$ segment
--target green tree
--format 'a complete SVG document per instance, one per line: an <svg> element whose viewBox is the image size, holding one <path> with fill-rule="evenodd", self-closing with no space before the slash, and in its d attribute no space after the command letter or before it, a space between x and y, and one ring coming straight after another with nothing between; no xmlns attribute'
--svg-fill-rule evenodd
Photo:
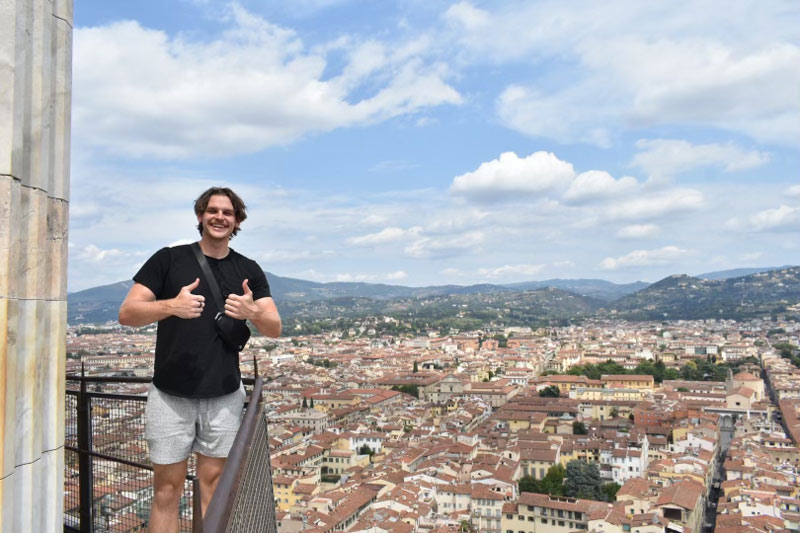
<svg viewBox="0 0 800 533"><path fill-rule="evenodd" d="M302 409L307 409L308 407L307 397L303 397L302 402L302 406L301 404Z"/></svg>
<svg viewBox="0 0 800 533"><path fill-rule="evenodd" d="M312 396L310 399L309 407L313 409L314 407L314 400Z"/></svg>
<svg viewBox="0 0 800 533"><path fill-rule="evenodd" d="M655 376L655 368L653 363L646 360L639 363L635 368L633 372L634 374Z"/></svg>
<svg viewBox="0 0 800 533"><path fill-rule="evenodd" d="M606 501L610 502L614 502L616 499L616 495L621 486L613 481L612 483L607 483L602 486L602 490L605 496Z"/></svg>
<svg viewBox="0 0 800 533"><path fill-rule="evenodd" d="M577 375L575 376L583 375L584 367L583 365L575 365L571 367L570 367L567 372L568 375Z"/></svg>
<svg viewBox="0 0 800 533"><path fill-rule="evenodd" d="M578 435L584 435L588 433L587 429L585 425L582 421L573 421L573 434Z"/></svg>
<svg viewBox="0 0 800 533"><path fill-rule="evenodd" d="M400 386L392 386L392 390L398 391L416 397L414 398L419 398L419 391L417 385L402 385Z"/></svg>
<svg viewBox="0 0 800 533"><path fill-rule="evenodd" d="M660 383L664 380L666 368L665 362L658 360L653 365L654 373L653 375L656 382Z"/></svg>
<svg viewBox="0 0 800 533"><path fill-rule="evenodd" d="M413 366L413 373L417 373L418 371L418 362L416 361L414 361Z"/></svg>
<svg viewBox="0 0 800 533"><path fill-rule="evenodd" d="M701 376L698 370L698 366L696 362L691 360L681 367L680 372L680 376L685 380L696 381L701 380Z"/></svg>
<svg viewBox="0 0 800 533"><path fill-rule="evenodd" d="M547 473L541 482L541 486L543 492L551 495L562 496L564 495L564 482L566 471L563 465L557 463L549 468Z"/></svg>
<svg viewBox="0 0 800 533"><path fill-rule="evenodd" d="M597 380L601 378L602 373L596 364L588 363L584 365L577 365L572 367L568 372L568 374L573 375L582 375L588 378Z"/></svg>
<svg viewBox="0 0 800 533"><path fill-rule="evenodd" d="M519 480L519 488L520 492L529 492L562 496L564 495L564 485L565 469L561 464L557 464L550 467L542 480L538 480L531 476L525 476Z"/></svg>
<svg viewBox="0 0 800 533"><path fill-rule="evenodd" d="M772 346L779 351L781 357L787 359L791 359L792 357L798 349L798 347L792 344L787 342L788 343L777 343Z"/></svg>
<svg viewBox="0 0 800 533"><path fill-rule="evenodd" d="M366 443L359 448L358 453L361 455L368 455L371 457L373 456L375 452Z"/></svg>
<svg viewBox="0 0 800 533"><path fill-rule="evenodd" d="M626 369L621 365L611 360L608 360L604 362L597 365L600 374L627 374Z"/></svg>
<svg viewBox="0 0 800 533"><path fill-rule="evenodd" d="M664 380L676 380L680 378L680 374L679 374L678 370L677 370L673 368L667 368L664 372Z"/></svg>
<svg viewBox="0 0 800 533"><path fill-rule="evenodd" d="M473 524L470 521L466 520L461 520L459 527L459 532L462 533L475 533L477 530Z"/></svg>
<svg viewBox="0 0 800 533"><path fill-rule="evenodd" d="M571 460L566 467L566 477L564 487L565 495L570 497L597 500L601 501L605 499L605 495L602 490L602 483L598 466L596 463L590 463L580 460Z"/></svg>
<svg viewBox="0 0 800 533"><path fill-rule="evenodd" d="M560 389L556 385L551 385L539 391L539 397L560 397Z"/></svg>
<svg viewBox="0 0 800 533"><path fill-rule="evenodd" d="M519 492L540 493L544 493L540 482L531 476L525 476L519 479Z"/></svg>

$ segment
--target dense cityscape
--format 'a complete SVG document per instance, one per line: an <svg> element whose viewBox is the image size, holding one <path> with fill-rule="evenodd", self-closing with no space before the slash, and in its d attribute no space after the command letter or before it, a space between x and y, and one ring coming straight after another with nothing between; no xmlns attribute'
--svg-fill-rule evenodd
<svg viewBox="0 0 800 533"><path fill-rule="evenodd" d="M724 533L797 531L800 526L800 361L800 325L791 315L745 321L721 320L650 322L592 319L573 326L536 328L497 326L473 331L431 330L421 334L386 334L396 319L386 315L349 321L347 328L274 339L254 337L240 357L243 376L253 375L254 363L265 377L274 494L279 531L421 532L480 531L499 533L562 533L587 530L597 533ZM155 327L136 330L108 324L70 327L67 343L67 375L137 376L151 376ZM145 475L122 465L95 473L95 498L114 532L143 530L152 489ZM118 422L140 420L144 405L133 401L123 412L100 420L98 450L115 450L146 463L147 453L139 424ZM78 468L68 460L65 493L67 515L74 504ZM127 393L145 395L147 384L120 385ZM67 420L67 442L75 431Z"/></svg>

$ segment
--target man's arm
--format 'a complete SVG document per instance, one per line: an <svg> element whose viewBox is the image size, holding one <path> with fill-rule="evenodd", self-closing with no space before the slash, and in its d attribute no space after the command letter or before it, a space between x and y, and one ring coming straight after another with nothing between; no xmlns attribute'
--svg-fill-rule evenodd
<svg viewBox="0 0 800 533"><path fill-rule="evenodd" d="M131 288L120 308L118 320L123 325L137 327L144 326L161 320L170 316L176 316L186 319L198 318L203 310L205 297L191 293L199 284L199 277L192 283L183 287L175 298L163 300L156 300L155 294L143 284L135 283Z"/></svg>
<svg viewBox="0 0 800 533"><path fill-rule="evenodd" d="M256 327L261 334L269 337L276 338L280 336L282 328L282 322L276 306L272 297L265 297L259 299L254 302L258 308L257 314L253 317L249 319Z"/></svg>
<svg viewBox="0 0 800 533"><path fill-rule="evenodd" d="M242 320L250 320L261 334L269 337L276 338L281 335L282 323L276 306L272 297L264 297L254 301L253 294L248 285L248 280L245 279L242 284L244 294L241 296L231 293L225 301L225 314L234 318Z"/></svg>

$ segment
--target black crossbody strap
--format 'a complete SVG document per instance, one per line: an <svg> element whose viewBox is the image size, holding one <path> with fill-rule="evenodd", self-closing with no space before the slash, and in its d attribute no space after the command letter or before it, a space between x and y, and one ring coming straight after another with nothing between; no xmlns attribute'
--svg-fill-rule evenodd
<svg viewBox="0 0 800 533"><path fill-rule="evenodd" d="M213 296L217 304L219 313L224 311L224 305L222 295L220 289L207 261L205 256L197 242L191 244L191 246L197 260L210 287Z"/></svg>

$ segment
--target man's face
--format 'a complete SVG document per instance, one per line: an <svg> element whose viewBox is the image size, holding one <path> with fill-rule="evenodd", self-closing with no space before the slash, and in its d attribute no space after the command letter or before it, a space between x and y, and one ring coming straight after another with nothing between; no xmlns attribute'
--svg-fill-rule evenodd
<svg viewBox="0 0 800 533"><path fill-rule="evenodd" d="M234 229L239 226L235 219L235 213L233 205L230 199L224 195L212 195L204 212L198 216L198 222L202 224L203 232L203 236L216 240L223 240L228 241Z"/></svg>

